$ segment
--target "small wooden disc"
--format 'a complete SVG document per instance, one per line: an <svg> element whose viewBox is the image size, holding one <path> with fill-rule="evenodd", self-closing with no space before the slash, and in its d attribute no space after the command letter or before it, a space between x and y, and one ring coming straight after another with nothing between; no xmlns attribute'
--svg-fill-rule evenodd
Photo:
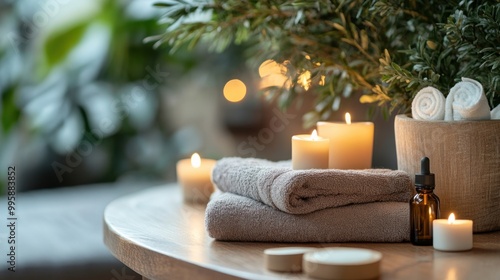
<svg viewBox="0 0 500 280"><path fill-rule="evenodd" d="M264 250L265 260L267 269L275 271L284 272L298 272L302 271L302 259L304 254L312 251L317 250L317 248L307 247L282 247L280 248L272 248Z"/></svg>
<svg viewBox="0 0 500 280"><path fill-rule="evenodd" d="M333 247L306 253L303 257L303 269L308 276L324 279L344 279L348 280L367 279L373 279L378 277L380 273L380 262L382 258L382 254L376 251L367 249L339 247Z"/></svg>

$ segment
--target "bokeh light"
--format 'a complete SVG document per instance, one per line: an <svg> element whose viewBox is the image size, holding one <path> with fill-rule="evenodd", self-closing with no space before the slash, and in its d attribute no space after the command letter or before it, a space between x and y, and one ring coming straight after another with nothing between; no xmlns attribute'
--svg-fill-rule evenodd
<svg viewBox="0 0 500 280"><path fill-rule="evenodd" d="M269 75L277 74L286 75L287 71L287 69L285 65L277 63L276 61L272 60L268 60L264 61L259 67L258 71L261 78L262 78Z"/></svg>
<svg viewBox="0 0 500 280"><path fill-rule="evenodd" d="M310 88L311 82L311 72L306 70L305 72L301 73L298 79L297 83L303 87L306 91Z"/></svg>
<svg viewBox="0 0 500 280"><path fill-rule="evenodd" d="M263 62L259 67L258 72L259 70L259 75L261 79L259 83L259 88L264 89L270 87L284 87L288 89L291 87L291 82L288 78L286 74L287 74L287 67L284 65L289 62L287 60L282 64L278 63L275 61L270 59Z"/></svg>
<svg viewBox="0 0 500 280"><path fill-rule="evenodd" d="M223 92L224 96L228 101L233 102L238 102L242 100L243 100L246 95L246 87L244 83L241 80L237 79L233 79L229 81L228 81L224 87Z"/></svg>

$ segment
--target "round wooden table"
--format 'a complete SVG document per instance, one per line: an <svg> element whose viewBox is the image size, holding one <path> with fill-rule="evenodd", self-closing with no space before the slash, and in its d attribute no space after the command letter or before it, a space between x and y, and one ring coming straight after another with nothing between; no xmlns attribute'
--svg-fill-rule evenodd
<svg viewBox="0 0 500 280"><path fill-rule="evenodd" d="M265 267L263 251L268 248L290 246L330 247L335 246L366 248L382 252L381 279L500 279L500 231L491 233L474 235L474 247L471 251L461 252L442 252L434 250L431 246L419 247L406 243L326 243L300 244L237 242L221 242L209 237L204 229L204 206L183 204L180 189L177 185L172 184L149 189L115 200L108 205L104 213L104 242L115 257L146 279L312 279L301 273L279 273L268 271Z"/></svg>

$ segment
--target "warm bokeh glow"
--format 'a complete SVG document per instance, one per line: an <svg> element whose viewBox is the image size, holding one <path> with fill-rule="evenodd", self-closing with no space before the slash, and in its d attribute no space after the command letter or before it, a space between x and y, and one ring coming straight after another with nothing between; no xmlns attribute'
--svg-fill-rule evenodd
<svg viewBox="0 0 500 280"><path fill-rule="evenodd" d="M454 213L451 213L449 216L448 220L448 224L454 224L455 220L455 216Z"/></svg>
<svg viewBox="0 0 500 280"><path fill-rule="evenodd" d="M345 120L347 124L351 124L351 117L350 113L346 113L345 116Z"/></svg>
<svg viewBox="0 0 500 280"><path fill-rule="evenodd" d="M321 75L319 83L319 85L324 86L325 84L325 77L326 79L325 75Z"/></svg>
<svg viewBox="0 0 500 280"><path fill-rule="evenodd" d="M191 165L195 168L199 168L201 165L201 159L198 153L194 153L191 158Z"/></svg>
<svg viewBox="0 0 500 280"><path fill-rule="evenodd" d="M306 71L302 73L301 73L299 77L298 76L298 81L297 83L303 87L306 91L310 88L311 80L311 73L310 71Z"/></svg>
<svg viewBox="0 0 500 280"><path fill-rule="evenodd" d="M457 280L457 272L455 267L452 267L448 269L445 280Z"/></svg>
<svg viewBox="0 0 500 280"><path fill-rule="evenodd" d="M272 60L268 60L264 61L259 67L258 71L261 78L262 78L269 75L277 74L282 75L286 75L287 71L287 69L285 65L277 63L276 61Z"/></svg>
<svg viewBox="0 0 500 280"><path fill-rule="evenodd" d="M259 74L261 78L259 83L259 87L261 90L270 87L283 87L287 89L291 88L291 83L287 76L287 67L284 65L288 63L286 60L283 64L278 63L275 61L270 59L263 62L259 67Z"/></svg>
<svg viewBox="0 0 500 280"><path fill-rule="evenodd" d="M280 74L271 74L261 78L261 79L259 83L259 89L264 89L270 87L283 87L289 89L291 84L290 80L284 75Z"/></svg>
<svg viewBox="0 0 500 280"><path fill-rule="evenodd" d="M318 137L316 129L311 133L311 139L315 141L318 140Z"/></svg>
<svg viewBox="0 0 500 280"><path fill-rule="evenodd" d="M233 102L237 102L242 101L246 94L246 87L244 83L240 80L238 79L234 79L229 81L228 81L224 87L223 92L224 96L228 101Z"/></svg>

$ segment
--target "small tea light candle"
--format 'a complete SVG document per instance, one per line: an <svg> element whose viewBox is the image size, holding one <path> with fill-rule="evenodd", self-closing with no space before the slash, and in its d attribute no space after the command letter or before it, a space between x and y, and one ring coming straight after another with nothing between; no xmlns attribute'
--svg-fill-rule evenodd
<svg viewBox="0 0 500 280"><path fill-rule="evenodd" d="M330 140L330 149L329 168L342 169L371 169L373 148L374 128L374 124L371 122L359 122L351 123L351 117L349 113L346 113L346 123L334 122L317 122L319 136L331 139Z"/></svg>
<svg viewBox="0 0 500 280"><path fill-rule="evenodd" d="M307 169L327 169L329 165L329 150L330 146L329 144L330 140L328 138L318 137L316 130L314 130L311 135L306 134L296 135L292 136L292 167L294 170Z"/></svg>
<svg viewBox="0 0 500 280"><path fill-rule="evenodd" d="M182 186L184 201L190 203L207 203L214 189L211 179L211 173L216 161L209 159L201 159L198 153L194 153L190 159L179 160L176 167L178 183Z"/></svg>
<svg viewBox="0 0 500 280"><path fill-rule="evenodd" d="M447 220L445 219L437 219L433 221L433 245L434 249L442 251L464 251L472 249L473 245L473 220L455 220L455 216L452 212Z"/></svg>

